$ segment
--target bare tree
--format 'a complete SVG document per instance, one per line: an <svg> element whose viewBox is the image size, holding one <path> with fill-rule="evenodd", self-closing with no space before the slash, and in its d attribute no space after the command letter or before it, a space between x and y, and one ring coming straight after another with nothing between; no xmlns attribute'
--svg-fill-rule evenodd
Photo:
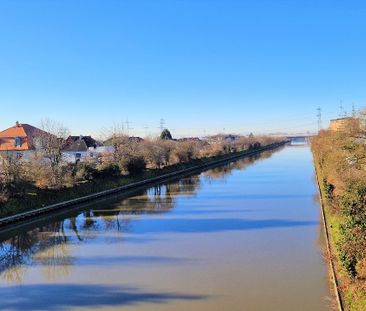
<svg viewBox="0 0 366 311"><path fill-rule="evenodd" d="M7 201L9 197L9 191L8 193L7 185L1 177L0 178L0 208L3 203L7 202ZM0 209L1 211L1 207Z"/></svg>
<svg viewBox="0 0 366 311"><path fill-rule="evenodd" d="M41 120L41 129L34 140L34 145L38 151L42 153L44 159L49 160L42 164L44 173L49 169L50 170L48 178L48 186L57 187L62 186L64 179L65 173L62 166L62 151L66 145L66 140L69 135L69 130L65 126L60 123L53 121L49 119ZM48 164L50 166L47 170Z"/></svg>
<svg viewBox="0 0 366 311"><path fill-rule="evenodd" d="M16 157L16 156L11 153L6 152L0 155L0 166L1 170L0 173L0 177L3 182L3 183L8 184L17 183L21 178L21 173L22 171L21 166L21 162Z"/></svg>
<svg viewBox="0 0 366 311"><path fill-rule="evenodd" d="M160 168L164 165L168 165L170 161L171 153L174 147L173 142L168 140L155 139L145 140L143 146L143 155L146 160L151 166L156 168Z"/></svg>
<svg viewBox="0 0 366 311"><path fill-rule="evenodd" d="M62 158L62 151L66 144L66 140L69 135L69 131L63 124L53 121L49 119L41 120L41 127L42 131L39 133L38 138L39 145L43 152L44 157L50 161L52 167L58 166Z"/></svg>

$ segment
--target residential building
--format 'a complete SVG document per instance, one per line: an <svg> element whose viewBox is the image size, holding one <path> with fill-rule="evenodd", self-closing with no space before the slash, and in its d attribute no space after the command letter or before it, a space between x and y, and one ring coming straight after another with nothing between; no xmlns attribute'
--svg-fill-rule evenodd
<svg viewBox="0 0 366 311"><path fill-rule="evenodd" d="M63 156L63 160L70 163L75 163L79 161L84 161L88 160L93 161L97 161L101 154L109 152L113 154L114 148L111 146L104 146L96 140L89 136L85 136L79 135L81 136L69 136L66 141L66 146L62 152Z"/></svg>
<svg viewBox="0 0 366 311"><path fill-rule="evenodd" d="M22 157L29 154L40 147L40 140L43 135L47 135L46 132L38 128L28 124L23 124L16 122L15 126L9 128L0 132L0 152L7 152L16 153L18 157Z"/></svg>

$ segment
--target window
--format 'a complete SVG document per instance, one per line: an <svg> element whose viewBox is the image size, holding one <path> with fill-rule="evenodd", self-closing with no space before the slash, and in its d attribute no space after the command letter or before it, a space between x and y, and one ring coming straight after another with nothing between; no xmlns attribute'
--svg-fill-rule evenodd
<svg viewBox="0 0 366 311"><path fill-rule="evenodd" d="M15 140L15 147L20 147L21 145L21 138L20 137L16 137Z"/></svg>

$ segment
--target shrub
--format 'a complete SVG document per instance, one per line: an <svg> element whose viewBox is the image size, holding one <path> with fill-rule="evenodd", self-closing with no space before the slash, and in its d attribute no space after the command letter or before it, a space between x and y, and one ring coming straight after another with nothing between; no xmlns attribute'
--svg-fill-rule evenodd
<svg viewBox="0 0 366 311"><path fill-rule="evenodd" d="M160 168L163 164L168 162L165 157L166 157L166 153L165 149L163 145L156 141L146 141L143 146L143 156L145 160L145 161L149 163L151 167L156 168Z"/></svg>
<svg viewBox="0 0 366 311"><path fill-rule="evenodd" d="M353 224L366 223L366 181L360 181L352 180L347 183L347 187L340 199L340 209L343 215L347 217Z"/></svg>
<svg viewBox="0 0 366 311"><path fill-rule="evenodd" d="M357 261L355 257L342 250L340 250L340 254L339 259L343 267L349 276L352 278L356 277L357 274L356 269Z"/></svg>
<svg viewBox="0 0 366 311"><path fill-rule="evenodd" d="M98 167L99 168L95 170L91 170L92 174L92 178L97 178L117 177L121 175L121 171L119 166L117 163L113 163L107 162L109 163L104 163Z"/></svg>
<svg viewBox="0 0 366 311"><path fill-rule="evenodd" d="M76 182L81 181L94 179L98 173L98 171L91 163L85 162L79 162L75 164L74 164L71 170L73 171L72 175L75 179Z"/></svg>
<svg viewBox="0 0 366 311"><path fill-rule="evenodd" d="M142 173L146 168L146 163L144 158L142 157L144 156L134 156L129 158L126 164L126 168L129 174L133 175L137 175Z"/></svg>
<svg viewBox="0 0 366 311"><path fill-rule="evenodd" d="M178 163L187 162L191 161L193 159L197 158L199 152L197 146L194 142L188 141L184 141L182 142L178 142L174 150L174 154L178 161Z"/></svg>
<svg viewBox="0 0 366 311"><path fill-rule="evenodd" d="M8 193L7 185L1 181L0 182L0 205L1 205L7 202L9 198L9 191Z"/></svg>
<svg viewBox="0 0 366 311"><path fill-rule="evenodd" d="M325 177L323 180L323 186L325 194L326 199L330 201L334 200L333 199L333 195L334 187Z"/></svg>

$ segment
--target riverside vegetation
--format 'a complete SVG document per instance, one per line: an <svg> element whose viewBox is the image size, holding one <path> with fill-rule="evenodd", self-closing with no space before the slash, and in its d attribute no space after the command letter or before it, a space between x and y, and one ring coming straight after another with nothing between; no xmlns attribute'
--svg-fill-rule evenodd
<svg viewBox="0 0 366 311"><path fill-rule="evenodd" d="M360 127L360 119L353 118L342 129L337 131L324 130L312 139L312 149L318 178L322 192L326 216L328 222L332 251L336 258L333 258L340 283L340 289L345 306L347 310L366 310L366 138L365 133Z"/></svg>
<svg viewBox="0 0 366 311"><path fill-rule="evenodd" d="M159 138L140 139L133 137L129 137L120 133L114 133L106 140L105 144L113 146L113 152L105 152L98 160L70 164L62 160L62 139L47 139L45 146L39 153L35 153L34 160L22 160L10 153L0 154L0 217L7 216L101 191L110 189L136 181L141 180L196 165L223 158L230 154L247 150L253 150L279 141L282 139L265 136L243 136L233 141L227 141L221 134L207 141L196 139L187 139L173 140L168 130L164 130Z"/></svg>

